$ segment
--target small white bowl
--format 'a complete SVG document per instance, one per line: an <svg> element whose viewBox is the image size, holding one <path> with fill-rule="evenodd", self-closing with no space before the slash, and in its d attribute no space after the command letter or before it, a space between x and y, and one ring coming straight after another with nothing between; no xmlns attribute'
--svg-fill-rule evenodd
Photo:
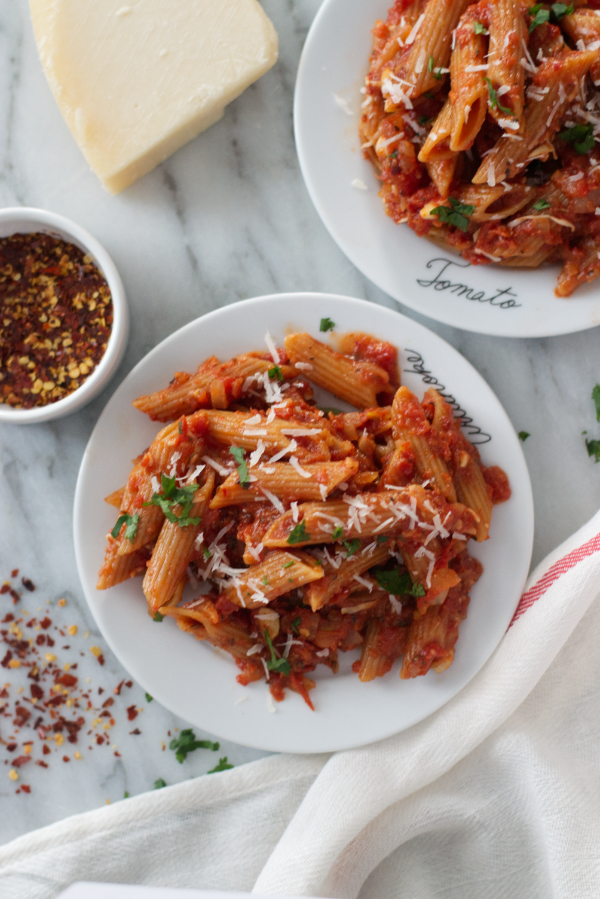
<svg viewBox="0 0 600 899"><path fill-rule="evenodd" d="M12 407L0 401L0 422L19 424L32 424L59 418L82 408L102 391L114 374L122 358L127 342L129 330L129 315L124 287L113 261L98 241L87 231L67 218L41 209L16 207L0 210L0 239L18 233L42 232L72 243L92 258L106 280L111 293L113 308L113 322L111 335L104 355L93 372L81 386L68 396L56 402L26 410Z"/></svg>

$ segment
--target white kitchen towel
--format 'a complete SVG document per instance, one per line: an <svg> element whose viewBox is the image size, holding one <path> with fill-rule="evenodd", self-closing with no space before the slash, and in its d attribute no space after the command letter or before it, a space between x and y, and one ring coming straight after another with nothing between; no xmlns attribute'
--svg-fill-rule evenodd
<svg viewBox="0 0 600 899"><path fill-rule="evenodd" d="M539 566L530 579L511 626L488 664L456 698L434 715L404 733L367 747L323 757L278 756L135 798L40 830L0 848L0 898L5 899L52 899L72 880L95 880L200 888L253 890L257 893L400 899L482 899L518 896L522 899L600 897L600 603L593 603L600 591L600 513Z"/></svg>

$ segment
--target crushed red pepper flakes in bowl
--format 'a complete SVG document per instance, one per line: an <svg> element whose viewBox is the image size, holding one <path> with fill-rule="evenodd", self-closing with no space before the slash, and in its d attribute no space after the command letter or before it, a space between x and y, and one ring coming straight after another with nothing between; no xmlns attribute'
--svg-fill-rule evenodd
<svg viewBox="0 0 600 899"><path fill-rule="evenodd" d="M77 390L96 368L106 351L113 324L113 308L111 292L105 278L90 257L73 244L44 233L33 232L25 234L14 234L0 239L0 400L14 408L29 409L57 402Z"/></svg>

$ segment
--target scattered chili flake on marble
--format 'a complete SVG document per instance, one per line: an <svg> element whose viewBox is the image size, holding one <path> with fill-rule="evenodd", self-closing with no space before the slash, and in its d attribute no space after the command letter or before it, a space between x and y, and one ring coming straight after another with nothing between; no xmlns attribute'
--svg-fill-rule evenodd
<svg viewBox="0 0 600 899"><path fill-rule="evenodd" d="M97 366L105 353L113 324L113 308L110 290L105 279L90 257L74 245L43 233L13 234L0 240L0 400L13 407L27 409L52 403L64 398L80 387Z"/></svg>

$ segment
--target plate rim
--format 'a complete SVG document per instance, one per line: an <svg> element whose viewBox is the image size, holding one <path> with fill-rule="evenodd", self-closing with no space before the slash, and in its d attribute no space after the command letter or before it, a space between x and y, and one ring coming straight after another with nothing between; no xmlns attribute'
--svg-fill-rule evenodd
<svg viewBox="0 0 600 899"><path fill-rule="evenodd" d="M521 589L515 597L510 616L506 615L507 626L518 603L530 568L534 533L534 512L531 482L524 454L511 421L500 401L483 377L465 357L449 343L424 325L387 307L354 297L310 291L301 291L279 294L269 294L237 301L199 316L167 336L141 358L123 380L103 410L91 434L82 458L78 474L73 507L73 533L78 574L88 606L103 638L124 668L131 674L141 687L151 693L166 709L217 736L248 747L271 752L283 751L304 754L345 750L369 744L403 731L432 715L449 702L476 676L489 659L503 638L505 631L500 634L487 658L483 659L454 693L425 714L399 729L395 726L383 733L340 743L333 739L323 739L316 748L286 745L285 739L276 745L271 741L255 740L231 733L236 730L237 721L231 727L232 715L226 727L221 728L195 720L193 715L181 710L156 684L149 684L136 659L124 656L102 624L94 602L88 594L86 570L82 559L84 530L79 529L79 521L83 514L84 490L90 448L114 409L118 409L121 399L135 373L146 366L160 353L178 341L185 332L227 314L241 306L250 307L274 301L278 303L294 300L310 299L322 302L333 300L358 306L370 312L375 307L385 316L390 316L409 323L410 328L427 333L427 338L445 345L453 354L457 354L466 368L489 392L497 403L497 408L514 437L514 449L524 478L525 494L521 497L527 509L525 558L527 562L523 567Z"/></svg>

